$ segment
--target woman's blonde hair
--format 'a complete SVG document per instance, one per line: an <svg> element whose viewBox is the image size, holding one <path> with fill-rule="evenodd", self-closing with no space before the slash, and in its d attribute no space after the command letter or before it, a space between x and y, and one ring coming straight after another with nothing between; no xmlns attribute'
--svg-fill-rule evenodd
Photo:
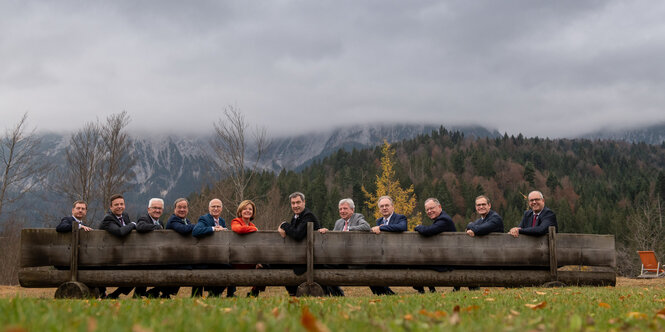
<svg viewBox="0 0 665 332"><path fill-rule="evenodd" d="M236 216L240 218L242 218L242 214L241 213L247 205L251 205L253 209L253 213L251 217L250 216L250 221L252 221L257 213L256 206L251 200L243 200L239 205L237 209Z"/></svg>

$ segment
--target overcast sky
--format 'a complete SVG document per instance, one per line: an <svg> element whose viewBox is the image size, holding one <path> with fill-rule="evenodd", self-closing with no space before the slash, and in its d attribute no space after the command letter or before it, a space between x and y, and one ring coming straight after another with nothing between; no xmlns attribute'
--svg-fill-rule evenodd
<svg viewBox="0 0 665 332"><path fill-rule="evenodd" d="M39 130L66 131L80 128L84 123L126 110L132 118L131 132L212 133L212 124L229 104L238 107L250 122L265 126L272 135L309 132L342 125L381 122L431 123L437 125L476 124L504 132L553 137L571 136L607 127L639 126L665 121L665 1L467 1L341 1L243 1L36 1L0 0L0 127L7 128L28 111L31 126Z"/></svg>

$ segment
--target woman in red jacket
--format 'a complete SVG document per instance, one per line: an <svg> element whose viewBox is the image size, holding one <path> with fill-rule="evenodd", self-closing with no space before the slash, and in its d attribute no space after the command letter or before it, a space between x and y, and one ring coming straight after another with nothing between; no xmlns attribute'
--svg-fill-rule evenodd
<svg viewBox="0 0 665 332"><path fill-rule="evenodd" d="M250 200L244 200L239 205L237 209L236 216L238 216L231 221L231 229L238 234L246 234L255 232L259 229L251 222L254 218L256 211L256 205ZM260 291L265 291L265 286L254 286L247 295L257 297ZM233 267L240 269L249 269L253 266L245 264L234 264ZM260 263L253 267L257 269L264 268Z"/></svg>

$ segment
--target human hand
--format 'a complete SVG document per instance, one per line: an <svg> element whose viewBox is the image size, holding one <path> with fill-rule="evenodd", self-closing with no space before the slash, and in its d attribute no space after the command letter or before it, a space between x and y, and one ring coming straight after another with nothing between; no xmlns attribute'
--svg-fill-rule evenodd
<svg viewBox="0 0 665 332"><path fill-rule="evenodd" d="M519 232L520 228L519 227L515 227L510 229L509 234L510 234L514 237L517 238L519 236Z"/></svg>
<svg viewBox="0 0 665 332"><path fill-rule="evenodd" d="M82 229L87 232L93 230L92 228L82 225L81 228Z"/></svg>
<svg viewBox="0 0 665 332"><path fill-rule="evenodd" d="M277 229L279 230L278 231L282 238L285 238L286 237L286 233L281 227Z"/></svg>
<svg viewBox="0 0 665 332"><path fill-rule="evenodd" d="M371 232L375 233L376 234L380 234L381 230L380 232L380 226L375 226L371 228Z"/></svg>
<svg viewBox="0 0 665 332"><path fill-rule="evenodd" d="M470 229L466 231L466 234L472 237L476 236L475 235L475 233L471 230Z"/></svg>
<svg viewBox="0 0 665 332"><path fill-rule="evenodd" d="M325 234L328 230L327 228L321 228L317 230L322 234Z"/></svg>

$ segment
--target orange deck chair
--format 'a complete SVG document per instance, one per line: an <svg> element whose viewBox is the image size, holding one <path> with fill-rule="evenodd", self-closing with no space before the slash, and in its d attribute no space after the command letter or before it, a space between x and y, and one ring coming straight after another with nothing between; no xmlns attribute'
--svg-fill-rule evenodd
<svg viewBox="0 0 665 332"><path fill-rule="evenodd" d="M665 276L665 272L662 265L658 262L654 251L638 251L638 253L642 262L641 274L637 278L654 278L661 277Z"/></svg>

